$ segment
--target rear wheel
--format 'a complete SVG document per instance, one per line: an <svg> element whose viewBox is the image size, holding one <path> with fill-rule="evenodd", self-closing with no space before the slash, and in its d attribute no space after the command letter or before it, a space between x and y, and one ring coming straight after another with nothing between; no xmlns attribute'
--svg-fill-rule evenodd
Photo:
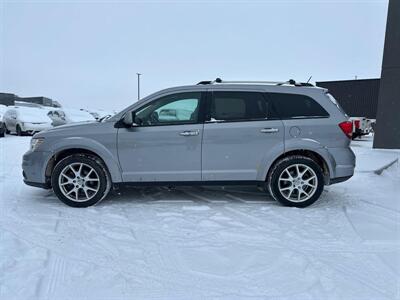
<svg viewBox="0 0 400 300"><path fill-rule="evenodd" d="M87 207L96 204L107 196L111 186L111 181L107 170L103 162L95 156L79 154L75 154L65 158L58 162L53 171L51 178L52 186L55 193L61 201L70 206L75 207Z"/></svg>
<svg viewBox="0 0 400 300"><path fill-rule="evenodd" d="M268 180L268 184L269 190L274 199L278 201L285 206L306 207L314 203L320 196L323 190L324 182L323 172L320 166L315 161L308 157L298 155L287 157L277 162L270 173Z"/></svg>
<svg viewBox="0 0 400 300"><path fill-rule="evenodd" d="M4 123L5 132L6 134L10 134L10 132L7 128L6 124Z"/></svg>

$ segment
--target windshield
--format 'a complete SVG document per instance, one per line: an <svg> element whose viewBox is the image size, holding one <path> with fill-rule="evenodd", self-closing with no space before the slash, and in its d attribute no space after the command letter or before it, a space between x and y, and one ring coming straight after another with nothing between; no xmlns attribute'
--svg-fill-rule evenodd
<svg viewBox="0 0 400 300"><path fill-rule="evenodd" d="M328 91L326 94L333 104L335 104L335 105L347 118L349 117L337 101Z"/></svg>

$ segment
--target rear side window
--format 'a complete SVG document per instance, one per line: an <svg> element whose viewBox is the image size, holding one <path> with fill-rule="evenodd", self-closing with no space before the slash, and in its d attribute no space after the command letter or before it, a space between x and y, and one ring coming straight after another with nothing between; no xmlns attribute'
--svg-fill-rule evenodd
<svg viewBox="0 0 400 300"><path fill-rule="evenodd" d="M276 117L269 102L262 93L254 92L249 92L221 91L221 92L212 92L212 99L210 107L210 116L212 120L223 121L235 121L258 120L268 119Z"/></svg>
<svg viewBox="0 0 400 300"><path fill-rule="evenodd" d="M310 118L329 117L328 113L323 107L310 97L305 95L296 94L274 93L268 93L267 96L273 103L276 110L281 119L302 118Z"/></svg>

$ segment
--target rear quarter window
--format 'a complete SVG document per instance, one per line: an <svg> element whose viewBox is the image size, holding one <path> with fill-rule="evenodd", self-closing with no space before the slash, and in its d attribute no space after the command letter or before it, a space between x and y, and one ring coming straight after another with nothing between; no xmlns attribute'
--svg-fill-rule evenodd
<svg viewBox="0 0 400 300"><path fill-rule="evenodd" d="M267 93L267 97L271 99L278 114L282 119L305 118L322 118L329 117L328 113L322 106L309 96L297 94L273 93Z"/></svg>

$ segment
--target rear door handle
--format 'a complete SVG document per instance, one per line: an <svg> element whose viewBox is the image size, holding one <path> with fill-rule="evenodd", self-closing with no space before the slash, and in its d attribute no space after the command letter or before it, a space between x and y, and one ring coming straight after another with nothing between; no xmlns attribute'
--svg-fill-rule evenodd
<svg viewBox="0 0 400 300"><path fill-rule="evenodd" d="M279 129L277 128L264 128L260 130L260 132L265 133L274 133L279 131Z"/></svg>
<svg viewBox="0 0 400 300"><path fill-rule="evenodd" d="M199 135L199 130L195 130L191 131L184 131L180 133L178 133L182 136L195 136Z"/></svg>

